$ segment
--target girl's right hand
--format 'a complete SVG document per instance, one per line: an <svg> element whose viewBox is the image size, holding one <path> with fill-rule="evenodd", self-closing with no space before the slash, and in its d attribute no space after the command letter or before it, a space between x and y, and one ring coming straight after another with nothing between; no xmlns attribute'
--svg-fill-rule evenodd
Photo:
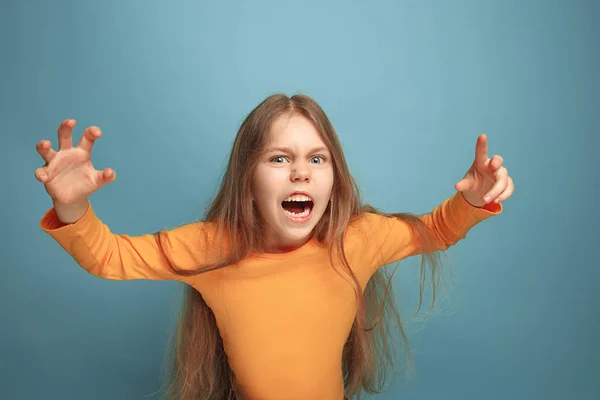
<svg viewBox="0 0 600 400"><path fill-rule="evenodd" d="M58 129L58 141L59 147L58 152L53 150L49 140L41 140L37 145L37 151L45 161L45 165L35 170L35 177L44 184L45 188L55 205L68 205L86 202L88 197L100 188L116 179L116 173L110 167L98 172L91 163L91 152L94 142L102 135L99 127L88 127L83 133L77 147L72 147L72 131L76 124L75 120L64 120Z"/></svg>

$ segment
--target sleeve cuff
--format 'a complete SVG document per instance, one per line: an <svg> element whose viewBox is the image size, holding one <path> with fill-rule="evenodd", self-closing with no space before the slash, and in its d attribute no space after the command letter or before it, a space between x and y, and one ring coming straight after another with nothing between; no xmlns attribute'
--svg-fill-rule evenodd
<svg viewBox="0 0 600 400"><path fill-rule="evenodd" d="M462 207L469 209L470 211L481 212L489 216L501 214L503 210L503 207L501 203L496 204L492 202L479 207L474 206L467 201L462 193L463 192L457 192L455 196L459 198L459 202Z"/></svg>
<svg viewBox="0 0 600 400"><path fill-rule="evenodd" d="M88 207L86 211L82 217L78 220L72 223L64 223L60 221L57 215L54 206L46 212L40 221L40 225L41 229L47 232L64 230L70 227L76 228L89 222L90 218L93 218L94 210L93 212L92 205L88 199Z"/></svg>

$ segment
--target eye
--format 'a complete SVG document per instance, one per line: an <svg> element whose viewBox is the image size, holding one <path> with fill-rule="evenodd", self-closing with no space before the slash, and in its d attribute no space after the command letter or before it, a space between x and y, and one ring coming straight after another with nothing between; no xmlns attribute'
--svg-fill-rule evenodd
<svg viewBox="0 0 600 400"><path fill-rule="evenodd" d="M325 162L325 158L322 156L316 156L311 159L311 163L320 164L324 162ZM317 160L317 162L314 162L314 160Z"/></svg>
<svg viewBox="0 0 600 400"><path fill-rule="evenodd" d="M278 156L271 158L270 162L281 163L285 162L285 157L283 156Z"/></svg>

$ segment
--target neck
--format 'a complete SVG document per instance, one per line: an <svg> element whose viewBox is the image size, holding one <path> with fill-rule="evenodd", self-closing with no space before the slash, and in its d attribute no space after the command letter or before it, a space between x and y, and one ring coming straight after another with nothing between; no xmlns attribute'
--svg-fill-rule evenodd
<svg viewBox="0 0 600 400"><path fill-rule="evenodd" d="M299 240L287 240L280 238L271 238L266 241L265 248L265 253L285 253L290 252L296 250L304 245L310 241L310 235L309 237L303 238Z"/></svg>

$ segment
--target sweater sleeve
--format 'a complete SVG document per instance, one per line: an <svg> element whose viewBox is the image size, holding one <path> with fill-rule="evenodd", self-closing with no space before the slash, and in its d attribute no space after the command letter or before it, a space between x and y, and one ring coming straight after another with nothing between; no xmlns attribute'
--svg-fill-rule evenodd
<svg viewBox="0 0 600 400"><path fill-rule="evenodd" d="M399 218L384 216L372 213L367 213L354 224L349 232L346 242L354 254L355 262L361 264L372 272L380 267L424 252L421 244L412 230L408 222ZM428 250L445 250L465 238L468 232L477 224L493 216L500 214L503 208L501 204L489 204L484 207L475 207L466 201L460 191L445 200L432 211L420 217L423 222L434 234L437 240L436 248Z"/></svg>
<svg viewBox="0 0 600 400"><path fill-rule="evenodd" d="M64 225L58 218L54 207L47 211L40 222L41 229L48 234L75 260L77 264L91 274L105 279L118 280L146 279L153 280L185 280L171 269L170 265L183 269L194 269L211 261L211 256L218 252L210 227L207 223L195 222L164 232L159 246L158 235L150 234L135 236L114 233L96 215L90 202L85 214L76 222Z"/></svg>

